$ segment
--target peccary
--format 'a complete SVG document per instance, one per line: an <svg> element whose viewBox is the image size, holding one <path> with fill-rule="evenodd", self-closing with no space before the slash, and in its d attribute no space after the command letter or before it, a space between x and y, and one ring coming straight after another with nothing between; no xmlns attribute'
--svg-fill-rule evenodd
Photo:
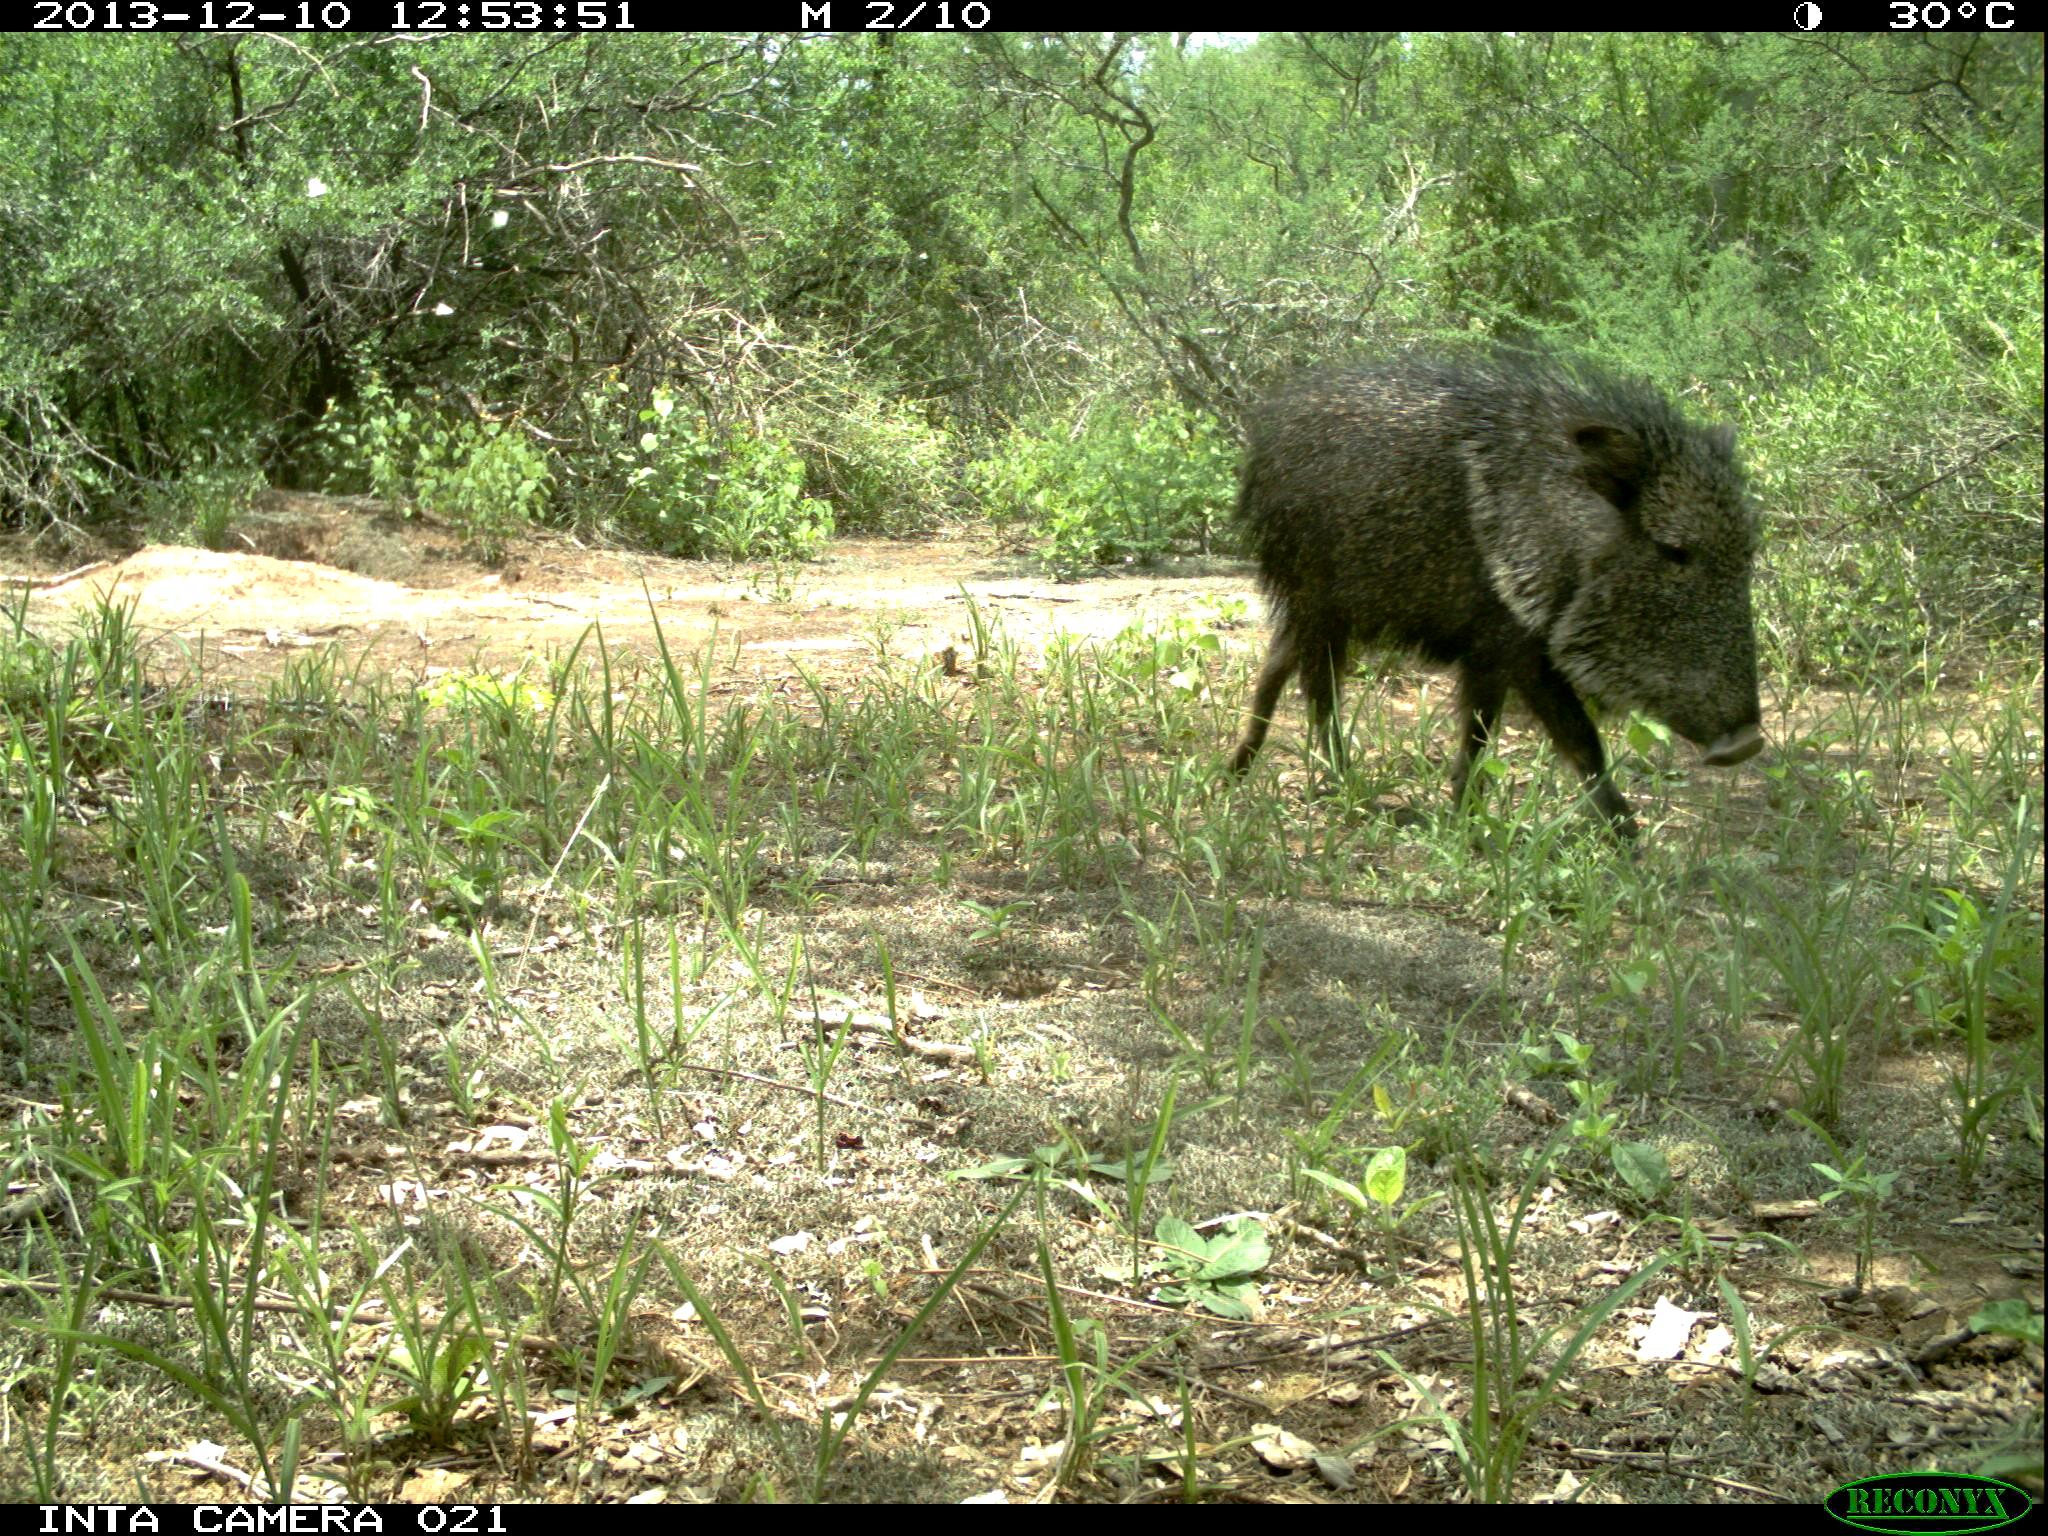
<svg viewBox="0 0 2048 1536"><path fill-rule="evenodd" d="M1629 805L1608 778L1601 740L1580 695L1649 712L1701 747L1710 765L1739 764L1762 748L1750 587L1757 534L1729 428L1692 425L1654 390L1552 359L1499 353L1451 363L1417 357L1302 375L1255 410L1237 516L1272 606L1275 632L1230 766L1242 773L1260 749L1284 683L1299 669L1312 725L1341 769L1337 700L1353 642L1391 641L1458 670L1464 735L1451 781L1461 803L1473 762L1494 731L1507 689L1518 692L1587 783L1593 804L1624 837L1637 831Z"/></svg>

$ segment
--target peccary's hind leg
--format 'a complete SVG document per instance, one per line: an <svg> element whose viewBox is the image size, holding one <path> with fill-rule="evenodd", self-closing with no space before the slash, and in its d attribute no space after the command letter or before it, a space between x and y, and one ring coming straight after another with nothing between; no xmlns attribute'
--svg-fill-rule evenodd
<svg viewBox="0 0 2048 1536"><path fill-rule="evenodd" d="M1330 619L1311 626L1299 626L1298 650L1303 689L1308 701L1312 741L1319 739L1326 761L1336 778L1344 775L1346 753L1338 707L1350 645L1351 625L1342 619Z"/></svg>
<svg viewBox="0 0 2048 1536"><path fill-rule="evenodd" d="M1277 629L1256 682L1243 731L1231 757L1230 768L1233 773L1243 774L1264 743L1281 692L1298 665L1293 626L1284 622Z"/></svg>

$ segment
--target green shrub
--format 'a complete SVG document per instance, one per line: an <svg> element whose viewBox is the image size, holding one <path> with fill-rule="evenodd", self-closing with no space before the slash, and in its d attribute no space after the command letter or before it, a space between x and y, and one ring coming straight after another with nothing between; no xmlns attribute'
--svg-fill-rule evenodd
<svg viewBox="0 0 2048 1536"><path fill-rule="evenodd" d="M834 407L805 413L802 435L812 485L829 496L842 528L895 534L927 527L958 491L958 455L949 435L931 426L915 408L862 391Z"/></svg>
<svg viewBox="0 0 2048 1536"><path fill-rule="evenodd" d="M718 555L733 560L756 558L811 558L835 530L830 507L804 493L805 473L802 457L782 436L741 424L719 429L697 417L677 413L675 397L658 391L649 407L638 413L644 430L627 456L625 498L618 515L625 526L661 552L691 557Z"/></svg>
<svg viewBox="0 0 2048 1536"><path fill-rule="evenodd" d="M1062 578L1104 564L1148 561L1180 543L1207 549L1232 497L1237 452L1217 423L1170 400L1154 400L1132 408L1097 402L1077 431L1021 428L993 453L969 466L969 483L998 526L1020 522L1040 544L1041 560Z"/></svg>
<svg viewBox="0 0 2048 1536"><path fill-rule="evenodd" d="M325 435L330 452L338 450L343 462L332 477L347 484L366 477L372 495L395 506L412 506L457 528L471 549L490 562L501 558L507 539L546 513L554 476L547 452L515 426L457 414L432 392L421 390L408 399L395 395L378 375L371 374L353 405L331 416Z"/></svg>
<svg viewBox="0 0 2048 1536"><path fill-rule="evenodd" d="M216 552L226 547L228 528L266 487L265 477L253 464L220 462L188 471L175 479L149 488L142 499L142 518L152 537L173 542L190 542Z"/></svg>
<svg viewBox="0 0 2048 1536"><path fill-rule="evenodd" d="M467 544L489 562L501 558L506 540L540 517L546 509L553 476L546 452L517 429L500 423L465 420L426 435L415 474L416 499L422 509L450 523L462 533Z"/></svg>
<svg viewBox="0 0 2048 1536"><path fill-rule="evenodd" d="M1984 165L1950 169L1953 196L1931 197L1928 179L1871 178L1854 235L1832 235L1823 245L1816 281L1823 297L1812 308L1814 361L1759 372L1747 446L1759 500L1771 518L1791 522L1797 536L1770 539L1761 616L1783 662L1798 675L1824 676L1877 662L1892 666L1945 646L1952 635L2007 633L2040 614L2043 548L2041 234L2017 219L1988 217L1969 193Z"/></svg>

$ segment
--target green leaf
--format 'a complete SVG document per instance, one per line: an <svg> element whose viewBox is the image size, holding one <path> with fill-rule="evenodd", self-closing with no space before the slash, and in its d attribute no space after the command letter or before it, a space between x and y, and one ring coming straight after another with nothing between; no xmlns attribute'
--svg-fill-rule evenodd
<svg viewBox="0 0 2048 1536"><path fill-rule="evenodd" d="M1669 1189L1671 1185L1667 1159L1661 1149L1649 1142L1618 1142L1611 1151L1612 1165L1625 1184L1642 1199L1649 1201L1660 1199Z"/></svg>
<svg viewBox="0 0 2048 1536"><path fill-rule="evenodd" d="M1399 1201L1405 1188L1406 1164L1406 1150L1397 1146L1379 1149L1368 1162L1365 1178L1365 1191L1383 1207L1391 1210Z"/></svg>

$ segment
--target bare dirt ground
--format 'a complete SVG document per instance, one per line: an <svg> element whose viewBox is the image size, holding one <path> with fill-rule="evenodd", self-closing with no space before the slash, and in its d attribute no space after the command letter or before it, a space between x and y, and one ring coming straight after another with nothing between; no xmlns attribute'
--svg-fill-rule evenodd
<svg viewBox="0 0 2048 1536"><path fill-rule="evenodd" d="M758 673L796 665L833 677L863 668L880 642L901 656L930 655L964 638L969 597L1028 648L1055 630L1105 639L1154 609L1185 612L1202 595L1254 599L1251 575L1227 562L1170 561L1138 574L1059 584L989 541L835 540L824 559L783 572L590 549L560 537L525 541L495 570L463 557L454 535L367 505L318 497L280 496L235 525L225 552L161 544L31 578L27 617L34 628L105 601L136 604L135 621L158 649L162 666L179 650L224 688L269 677L294 653L330 645L395 675L458 666L503 669L572 644L596 623L609 643L651 652L655 616L676 653L693 655L716 635L721 663ZM20 549L9 563L51 566Z"/></svg>

